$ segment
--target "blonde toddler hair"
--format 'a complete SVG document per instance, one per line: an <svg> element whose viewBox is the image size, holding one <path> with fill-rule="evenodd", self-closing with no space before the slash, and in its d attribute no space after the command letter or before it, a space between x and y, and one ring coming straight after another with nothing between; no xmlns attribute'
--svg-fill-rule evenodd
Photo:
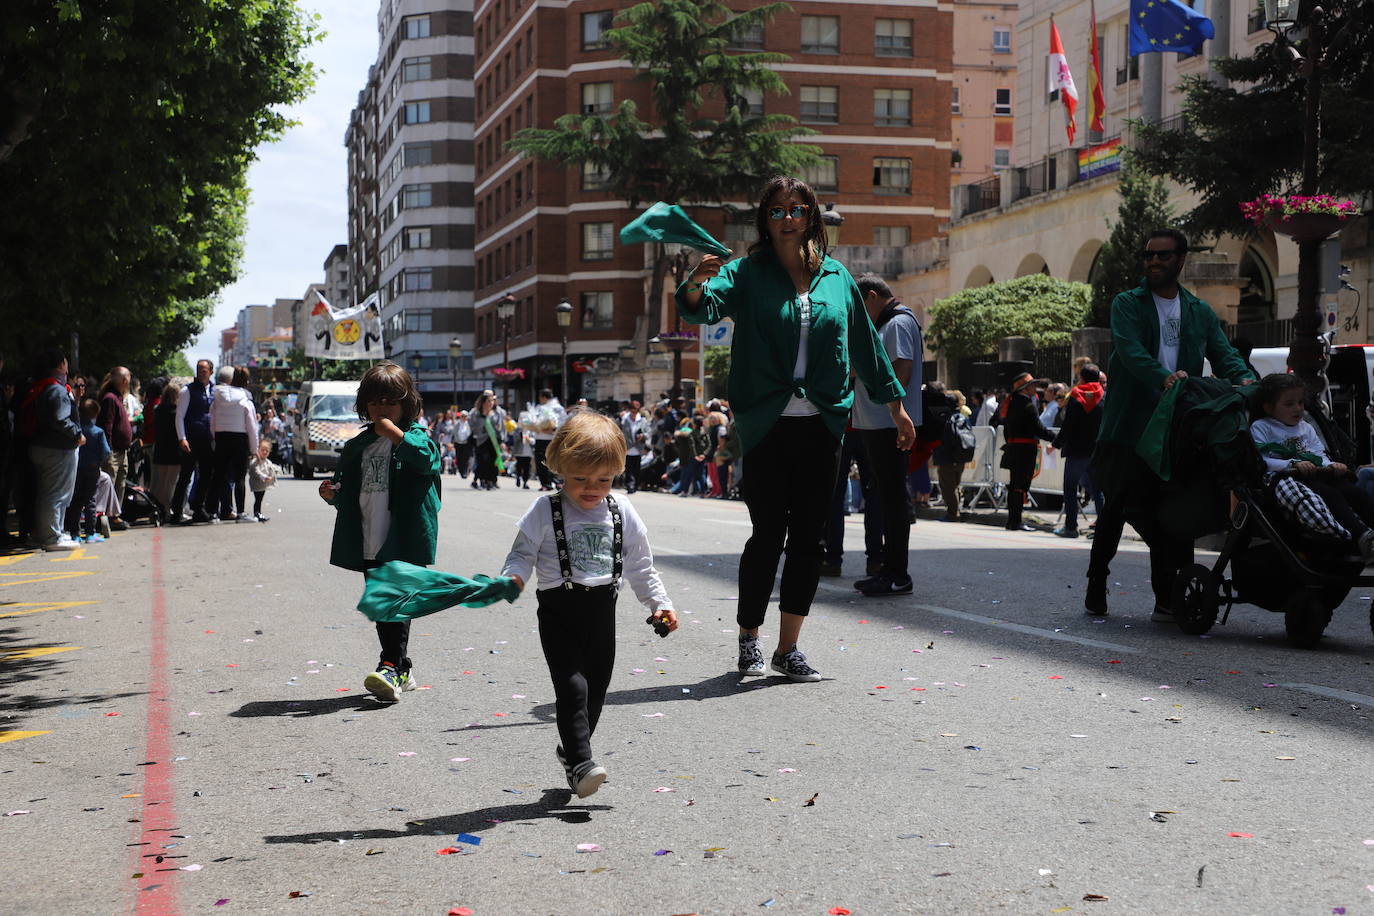
<svg viewBox="0 0 1374 916"><path fill-rule="evenodd" d="M563 425L558 429L548 447L545 458L547 466L555 472L564 475L577 471L611 467L623 467L626 455L625 437L618 424L607 416L589 409L580 409L571 412Z"/></svg>

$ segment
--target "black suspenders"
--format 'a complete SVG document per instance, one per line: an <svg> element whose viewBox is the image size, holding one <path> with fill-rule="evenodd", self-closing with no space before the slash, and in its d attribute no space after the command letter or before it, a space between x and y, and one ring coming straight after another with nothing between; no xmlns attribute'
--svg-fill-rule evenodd
<svg viewBox="0 0 1374 916"><path fill-rule="evenodd" d="M555 492L549 499L552 511L553 528L561 575L563 579L562 588L567 589L574 588L570 559L570 555L565 532L561 492ZM613 559L612 584L616 584L620 581L623 570L623 521L618 505L612 496L608 495L606 499L613 523Z"/></svg>

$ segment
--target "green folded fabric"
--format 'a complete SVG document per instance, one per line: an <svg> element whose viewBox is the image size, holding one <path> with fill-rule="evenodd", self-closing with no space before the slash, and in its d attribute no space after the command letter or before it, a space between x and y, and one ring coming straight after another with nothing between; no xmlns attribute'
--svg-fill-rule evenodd
<svg viewBox="0 0 1374 916"><path fill-rule="evenodd" d="M1162 394L1146 427L1136 445L1136 451L1148 467L1164 481L1170 480L1172 475L1170 447L1170 434L1176 402L1187 385L1193 380L1189 376L1180 379Z"/></svg>
<svg viewBox="0 0 1374 916"><path fill-rule="evenodd" d="M695 222L678 206L659 201L619 231L620 244L630 244L654 242L678 243L702 252L728 258L732 256L732 251L714 238Z"/></svg>
<svg viewBox="0 0 1374 916"><path fill-rule="evenodd" d="M512 578L481 575L471 578L429 569L402 561L391 561L367 572L364 593L357 606L358 610L371 620L378 622L400 622L431 614L453 606L482 607L504 600L512 603L520 592Z"/></svg>

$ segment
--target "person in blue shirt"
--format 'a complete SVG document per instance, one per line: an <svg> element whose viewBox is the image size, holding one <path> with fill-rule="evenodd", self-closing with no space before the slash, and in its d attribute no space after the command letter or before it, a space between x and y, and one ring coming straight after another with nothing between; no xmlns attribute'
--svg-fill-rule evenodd
<svg viewBox="0 0 1374 916"><path fill-rule="evenodd" d="M95 496L102 464L112 450L105 432L96 422L101 406L94 398L84 398L79 405L80 428L86 442L78 448L78 463L72 499L67 509L65 520L66 530L73 539L88 542L97 542L104 540L98 532Z"/></svg>

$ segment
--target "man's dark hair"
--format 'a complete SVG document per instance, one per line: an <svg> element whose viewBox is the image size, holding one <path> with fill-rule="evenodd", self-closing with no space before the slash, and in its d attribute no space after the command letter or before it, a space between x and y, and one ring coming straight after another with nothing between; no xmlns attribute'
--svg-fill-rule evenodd
<svg viewBox="0 0 1374 916"><path fill-rule="evenodd" d="M893 294L890 288L883 278L872 272L867 272L858 277L856 282L861 294L865 295L870 291L875 293L886 301L893 298Z"/></svg>
<svg viewBox="0 0 1374 916"><path fill-rule="evenodd" d="M973 398L983 399L987 396L983 388L974 388L969 392L969 397Z"/></svg>
<svg viewBox="0 0 1374 916"><path fill-rule="evenodd" d="M1178 255L1183 256L1187 254L1189 250L1189 241L1186 235L1182 231L1172 228L1165 228L1161 229L1157 229L1151 232L1149 238L1151 240L1158 238L1167 238L1173 241Z"/></svg>
<svg viewBox="0 0 1374 916"><path fill-rule="evenodd" d="M65 350L57 346L50 346L40 350L34 364L34 375L39 378L46 377L67 358Z"/></svg>
<svg viewBox="0 0 1374 916"><path fill-rule="evenodd" d="M1087 363L1080 369L1079 376L1083 383L1093 383L1100 382L1101 376L1100 370L1095 364Z"/></svg>
<svg viewBox="0 0 1374 916"><path fill-rule="evenodd" d="M554 396L552 389L547 388L539 390L538 397L543 398L552 399Z"/></svg>

